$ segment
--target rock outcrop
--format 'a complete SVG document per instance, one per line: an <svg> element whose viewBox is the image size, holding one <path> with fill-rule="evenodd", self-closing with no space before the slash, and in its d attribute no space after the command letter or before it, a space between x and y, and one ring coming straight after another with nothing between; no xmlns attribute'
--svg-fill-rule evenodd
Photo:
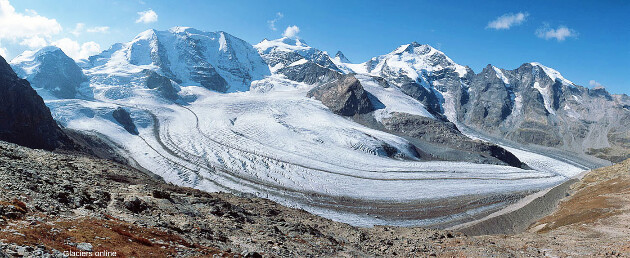
<svg viewBox="0 0 630 258"><path fill-rule="evenodd" d="M138 131L136 126L133 121L128 111L120 107L117 108L117 109L113 111L112 115L115 120L120 124L122 125L125 130L131 134L136 135L138 135Z"/></svg>
<svg viewBox="0 0 630 258"><path fill-rule="evenodd" d="M370 112L374 110L374 107L368 97L368 93L363 88L360 82L352 75L345 75L337 80L324 84L313 89L306 95L309 97L313 97L319 100L333 112L333 113L345 116L351 116L357 114L362 114Z"/></svg>
<svg viewBox="0 0 630 258"><path fill-rule="evenodd" d="M395 113L390 117L384 118L382 122L383 126L388 130L396 133L411 137L427 142L454 149L466 153L459 156L465 160L474 162L507 165L517 167L527 167L518 158L508 151L496 145L486 142L471 139L460 132L454 124L416 115L412 115L404 113ZM424 152L431 153L432 150L423 150ZM466 154L467 158L463 157Z"/></svg>
<svg viewBox="0 0 630 258"><path fill-rule="evenodd" d="M158 91L162 97L171 100L176 100L178 97L177 90L174 86L169 78L162 76L156 72L152 70L145 70L146 78L146 87L150 89L154 89Z"/></svg>
<svg viewBox="0 0 630 258"><path fill-rule="evenodd" d="M69 141L51 115L43 100L30 85L27 80L20 79L5 60L0 56L0 140L6 141L33 148L51 150L67 145Z"/></svg>

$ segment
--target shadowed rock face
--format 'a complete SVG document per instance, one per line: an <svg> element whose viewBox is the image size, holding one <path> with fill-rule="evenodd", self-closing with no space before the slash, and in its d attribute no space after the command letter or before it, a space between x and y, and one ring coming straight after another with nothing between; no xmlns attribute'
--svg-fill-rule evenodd
<svg viewBox="0 0 630 258"><path fill-rule="evenodd" d="M343 77L335 81L324 84L311 90L307 95L309 97L313 97L318 100L319 100L333 112L340 115L349 116L371 112L374 108L368 97L368 93L363 88L360 82L352 75L344 75Z"/></svg>
<svg viewBox="0 0 630 258"><path fill-rule="evenodd" d="M112 114L115 120L122 125L125 130L134 135L138 135L138 131L128 111L120 107L119 106Z"/></svg>
<svg viewBox="0 0 630 258"><path fill-rule="evenodd" d="M440 121L425 117L403 113L393 113L391 117L383 119L382 124L388 130L421 140L427 142L432 143L462 151L480 155L483 162L520 167L525 166L516 156L504 149L496 145L489 143L470 139L461 133L453 123Z"/></svg>
<svg viewBox="0 0 630 258"><path fill-rule="evenodd" d="M312 84L329 82L333 80L341 78L342 76L339 72L323 67L313 62L308 61L304 64L287 67L278 70L278 73L285 75L288 79L299 82L303 82L308 84Z"/></svg>
<svg viewBox="0 0 630 258"><path fill-rule="evenodd" d="M177 91L171 82L171 80L166 77L160 75L156 72L151 70L145 70L146 75L147 73L146 84L147 88L151 89L155 89L165 98L172 100L178 99Z"/></svg>
<svg viewBox="0 0 630 258"><path fill-rule="evenodd" d="M31 87L28 81L19 78L14 72L4 58L0 57L0 140L14 143L32 148L52 150L61 147L69 141L52 117L49 110L45 105L42 99Z"/></svg>

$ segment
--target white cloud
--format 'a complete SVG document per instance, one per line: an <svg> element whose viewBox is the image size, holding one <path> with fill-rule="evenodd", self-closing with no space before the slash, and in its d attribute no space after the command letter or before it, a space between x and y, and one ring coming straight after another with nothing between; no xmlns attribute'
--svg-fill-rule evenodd
<svg viewBox="0 0 630 258"><path fill-rule="evenodd" d="M150 23L157 22L158 18L158 16L156 12L150 9L149 10L140 12L138 12L139 17L138 18L136 21L136 23L143 23L147 24Z"/></svg>
<svg viewBox="0 0 630 258"><path fill-rule="evenodd" d="M70 30L70 33L74 35L76 37L78 37L81 33L85 27L85 24L83 23L77 23L74 29Z"/></svg>
<svg viewBox="0 0 630 258"><path fill-rule="evenodd" d="M297 35L300 31L299 27L295 25L291 26L288 26L285 30L283 34L284 37L293 38L297 36Z"/></svg>
<svg viewBox="0 0 630 258"><path fill-rule="evenodd" d="M89 28L85 31L92 33L108 33L110 28L111 27L105 26L98 26L100 27L95 27Z"/></svg>
<svg viewBox="0 0 630 258"><path fill-rule="evenodd" d="M8 0L0 0L0 39L10 39L14 41L25 38L30 38L36 36L49 38L52 35L60 33L63 30L61 26L55 19L51 19L41 16L32 10L27 10L25 14L16 12L14 7L10 4Z"/></svg>
<svg viewBox="0 0 630 258"><path fill-rule="evenodd" d="M72 58L76 60L88 58L88 57L100 52L100 45L92 41L80 44L78 42L68 38L64 38L59 40L52 43L52 45L56 46L63 50L65 54Z"/></svg>
<svg viewBox="0 0 630 258"><path fill-rule="evenodd" d="M1 56L6 59L8 55L8 52L6 48L0 47L0 56Z"/></svg>
<svg viewBox="0 0 630 258"><path fill-rule="evenodd" d="M512 26L519 25L524 22L529 15L528 13L526 13L520 12L515 14L513 13L508 13L501 16L492 21L489 22L486 28L496 29L494 30L510 29Z"/></svg>
<svg viewBox="0 0 630 258"><path fill-rule="evenodd" d="M283 14L281 12L277 12L279 13L276 13L276 17L272 20L267 21L270 29L274 31L277 31L276 24L279 20L283 18Z"/></svg>
<svg viewBox="0 0 630 258"><path fill-rule="evenodd" d="M28 46L31 49L36 49L44 47L48 45L48 43L46 39L42 37L37 36L33 36L33 37L23 39L19 44L24 46Z"/></svg>
<svg viewBox="0 0 630 258"><path fill-rule="evenodd" d="M86 27L84 23L77 23L74 29L70 30L70 33L77 37L82 33L85 31L89 33L105 33L109 32L110 27L106 26L102 26L92 27L86 29Z"/></svg>
<svg viewBox="0 0 630 258"><path fill-rule="evenodd" d="M537 28L536 34L539 38L543 38L547 40L551 39L555 39L560 42L560 41L564 41L567 38L573 37L577 37L578 33L576 31L565 26L559 26L559 27L555 29L551 28L548 24L545 24L544 26L538 29Z"/></svg>
<svg viewBox="0 0 630 258"><path fill-rule="evenodd" d="M594 80L590 80L589 83L589 85L593 88L604 88L604 86L600 83Z"/></svg>

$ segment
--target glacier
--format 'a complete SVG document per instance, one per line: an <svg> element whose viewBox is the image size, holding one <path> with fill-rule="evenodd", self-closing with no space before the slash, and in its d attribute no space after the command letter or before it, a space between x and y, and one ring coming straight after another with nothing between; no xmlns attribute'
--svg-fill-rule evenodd
<svg viewBox="0 0 630 258"><path fill-rule="evenodd" d="M526 195L557 185L584 171L585 167L511 146L510 150L533 169L464 162L418 161L409 150L412 143L402 137L363 126L346 117L335 115L320 102L305 96L315 85L293 81L276 72L285 67L303 65L308 62L343 73L354 73L366 90L384 106L373 113L378 121L397 111L436 119L425 105L404 93L399 87L383 87L373 77L385 72L405 75L427 87L433 87L422 77L449 68L463 77L469 71L428 45L403 45L391 53L360 64L342 63L348 59L333 58L299 40L285 38L252 45L224 32L203 32L190 28L176 27L166 31L147 30L128 43L116 44L109 49L80 63L83 72L89 79L86 86L92 94L79 98L55 98L42 94L55 119L64 127L104 136L116 143L133 162L172 183L208 191L221 191L266 198L329 218L358 226L389 225L443 227L472 220L496 211ZM177 100L165 99L158 91L147 87L147 71L153 71L170 82ZM128 110L138 129L139 135L129 134L111 115L119 107ZM270 54L292 56L273 64L265 62L263 57ZM388 157L383 146L392 146L407 158ZM19 65L23 60L12 60L12 65ZM443 103L448 101L448 93L444 93ZM25 69L25 76L34 70Z"/></svg>

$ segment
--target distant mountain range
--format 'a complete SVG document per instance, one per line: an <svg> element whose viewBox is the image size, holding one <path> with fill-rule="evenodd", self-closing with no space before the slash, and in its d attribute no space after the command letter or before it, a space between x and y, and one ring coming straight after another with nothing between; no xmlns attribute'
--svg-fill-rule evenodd
<svg viewBox="0 0 630 258"><path fill-rule="evenodd" d="M76 63L55 46L26 52L9 62L17 74L27 80L44 99L54 118L64 127L103 136L120 146L137 164L175 183L211 191L232 191L262 196L348 223L447 225L487 214L517 199L525 193L555 185L584 170L608 164L597 157L616 162L630 157L630 96L609 94L604 88L591 89L574 84L553 69L538 63L526 63L514 70L506 70L489 65L477 74L467 66L460 65L435 48L413 42L362 63L352 63L339 51L334 56L308 45L303 39L284 38L262 41L254 46L225 32L204 32L192 28L176 27L166 31L147 30L128 42L116 44L94 57ZM447 218L419 214L408 208L409 203L453 197L471 198L480 202L460 210L440 212L453 215ZM393 207L408 211L394 218L387 210ZM373 204L391 201L391 206Z"/></svg>

